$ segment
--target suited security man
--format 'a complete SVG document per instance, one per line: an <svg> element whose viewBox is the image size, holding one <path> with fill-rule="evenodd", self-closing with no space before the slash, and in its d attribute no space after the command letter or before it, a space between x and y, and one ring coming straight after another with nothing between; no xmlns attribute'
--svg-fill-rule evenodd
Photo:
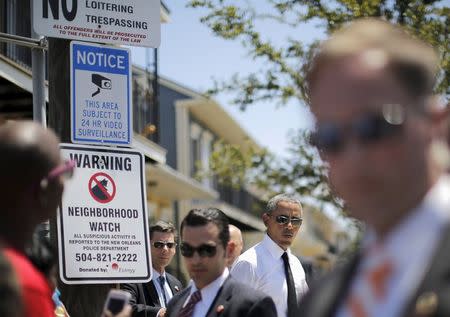
<svg viewBox="0 0 450 317"><path fill-rule="evenodd" d="M229 273L226 263L226 249L229 239L228 219L223 212L215 208L208 208L191 210L181 223L181 244L180 249L192 281L191 286L179 293L170 301L167 313L167 317L212 317L216 316L231 317L276 317L275 305L270 297L243 284L235 280Z"/></svg>
<svg viewBox="0 0 450 317"><path fill-rule="evenodd" d="M447 258L450 251L450 177L443 172L445 168L437 158L445 149L445 137L440 133L447 112L432 95L438 61L437 55L432 48L408 34L402 29L384 21L372 19L361 19L338 31L323 44L314 60L308 76L312 112L316 118L316 130L311 137L329 166L329 178L337 194L344 199L353 216L366 223L367 227L360 251L347 263L313 286L300 305L300 316L450 316L450 263Z"/></svg>
<svg viewBox="0 0 450 317"><path fill-rule="evenodd" d="M127 291L132 295L130 301L133 311L133 317L164 317L168 303L173 296L182 289L182 285L180 281L170 274L165 272L165 268L169 265L176 251L176 230L173 224L163 221L160 221L150 226L151 257L153 271L152 279L149 283L127 284L122 284L121 288Z"/></svg>

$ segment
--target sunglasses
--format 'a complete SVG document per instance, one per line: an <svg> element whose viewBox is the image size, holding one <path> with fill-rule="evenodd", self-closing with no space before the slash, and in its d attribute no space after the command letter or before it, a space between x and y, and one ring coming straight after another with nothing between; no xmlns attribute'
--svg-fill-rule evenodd
<svg viewBox="0 0 450 317"><path fill-rule="evenodd" d="M213 245L203 244L198 247L193 247L190 245L186 243L182 243L180 247L180 249L182 256L189 258L193 257L195 252L197 252L200 257L212 257L216 254L217 250L217 247Z"/></svg>
<svg viewBox="0 0 450 317"><path fill-rule="evenodd" d="M277 215L279 216L275 216L275 220L278 224L285 225L289 223L291 223L293 227L298 227L302 225L303 219L299 217L291 217L283 215ZM274 216L269 214L269 216L273 217Z"/></svg>
<svg viewBox="0 0 450 317"><path fill-rule="evenodd" d="M383 105L383 110L381 114L370 113L359 117L346 125L340 125L329 122L318 125L316 131L312 133L310 139L312 144L316 146L319 150L330 153L335 154L343 150L351 137L355 138L359 143L364 145L378 142L398 134L402 131L405 115L403 108L399 105L393 104Z"/></svg>
<svg viewBox="0 0 450 317"><path fill-rule="evenodd" d="M157 241L155 242L153 242L153 246L158 249L163 249L166 245L168 249L171 249L175 247L177 243L173 242Z"/></svg>
<svg viewBox="0 0 450 317"><path fill-rule="evenodd" d="M40 183L41 188L43 189L47 188L49 183L59 177L62 177L64 181L70 179L73 175L73 174L76 164L75 160L66 160L61 164L57 166L50 171L47 176L42 179Z"/></svg>

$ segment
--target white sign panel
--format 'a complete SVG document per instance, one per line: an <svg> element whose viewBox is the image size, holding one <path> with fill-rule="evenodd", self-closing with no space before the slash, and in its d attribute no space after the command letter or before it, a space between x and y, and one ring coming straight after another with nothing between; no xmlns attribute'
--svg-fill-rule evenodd
<svg viewBox="0 0 450 317"><path fill-rule="evenodd" d="M140 152L127 149L116 149L68 144L61 144L62 158L75 160L76 165L73 177L66 182L62 202L57 214L60 276L66 284L75 284L145 282L151 280L151 262L147 218L144 159Z"/></svg>
<svg viewBox="0 0 450 317"><path fill-rule="evenodd" d="M71 137L73 143L107 144L114 145L130 145L132 136L132 107L131 68L130 49L116 48L79 42L71 42L70 58L71 62L71 124L72 128Z"/></svg>
<svg viewBox="0 0 450 317"><path fill-rule="evenodd" d="M93 0L33 0L33 25L36 33L51 37L81 40L93 42L141 46L152 47L158 47L160 43L160 0L128 0L124 1L112 0L103 0L99 1Z"/></svg>

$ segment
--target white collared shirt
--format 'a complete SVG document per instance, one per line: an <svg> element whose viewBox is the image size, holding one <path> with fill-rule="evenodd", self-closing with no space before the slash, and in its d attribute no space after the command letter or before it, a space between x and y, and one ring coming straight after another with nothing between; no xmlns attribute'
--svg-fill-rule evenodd
<svg viewBox="0 0 450 317"><path fill-rule="evenodd" d="M221 276L220 276L212 282L200 290L201 294L201 300L195 305L194 312L192 317L204 317L207 315L208 311L214 300L219 290L222 286L229 274L228 268L225 269ZM194 292L199 289L195 286L195 283L191 283L191 288L190 293L182 307L187 305L191 296Z"/></svg>
<svg viewBox="0 0 450 317"><path fill-rule="evenodd" d="M369 253L361 262L358 268L357 274L350 288L350 293L359 295L364 303L365 309L369 311L367 316L381 316L386 317L397 316L404 311L405 307L420 285L431 263L435 251L442 235L442 230L450 221L450 176L442 176L427 194L421 204L413 210L405 220L395 227L393 231L386 236L380 252ZM364 270L368 268L380 256L389 258L393 265L393 272L387 283L386 299L380 303L375 303L370 300L370 295L364 296L368 291L369 287L367 282L362 278ZM377 244L377 238L373 230L368 230L363 243L363 250L368 250ZM343 302L336 316L342 317L351 316Z"/></svg>
<svg viewBox="0 0 450 317"><path fill-rule="evenodd" d="M281 257L285 251L280 247L266 234L262 241L242 254L232 267L231 274L236 280L263 292L271 297L275 303L277 310L277 315L280 317L287 316L287 303L288 291L283 259ZM299 260L288 249L287 252L297 295L298 300L308 291L304 270Z"/></svg>
<svg viewBox="0 0 450 317"><path fill-rule="evenodd" d="M173 296L173 294L167 280L167 276L164 271L161 275L160 273L153 269L152 268L153 272L152 280L158 295L159 300L161 307L166 307L164 302L163 291L161 288L159 280L159 276L163 275L165 277L164 290L166 297L168 303Z"/></svg>

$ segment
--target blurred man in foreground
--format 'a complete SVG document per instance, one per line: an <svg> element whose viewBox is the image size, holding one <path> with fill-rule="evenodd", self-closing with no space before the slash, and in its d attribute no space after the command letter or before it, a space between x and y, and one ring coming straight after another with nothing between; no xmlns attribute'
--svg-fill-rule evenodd
<svg viewBox="0 0 450 317"><path fill-rule="evenodd" d="M33 122L9 122L0 126L0 173L2 180L0 194L1 206L0 238L5 245L5 253L15 270L21 291L24 308L24 316L42 316L49 317L54 315L54 308L51 298L52 292L44 275L37 270L25 256L24 251L27 243L31 241L32 234L36 225L48 219L55 213L63 191L63 174L73 170L73 165L66 165L61 159L59 151L59 141L54 133Z"/></svg>
<svg viewBox="0 0 450 317"><path fill-rule="evenodd" d="M59 140L53 132L34 122L28 121L10 122L0 125L0 175L1 179L0 196L1 205L0 242L4 247L4 253L11 264L17 277L23 304L23 316L30 317L55 317L54 308L52 301L52 291L48 282L45 277L31 262L25 255L25 247L31 240L33 232L36 226L54 215L63 193L65 178L71 176L75 165L73 161L62 162L59 147ZM128 305L120 316L126 317L131 309Z"/></svg>
<svg viewBox="0 0 450 317"><path fill-rule="evenodd" d="M445 143L440 132L446 114L432 94L438 63L437 55L431 47L407 34L401 29L381 20L365 19L353 23L337 32L323 44L311 67L308 78L312 111L317 120L312 139L329 165L329 178L337 194L344 199L352 215L368 225L360 251L345 265L316 285L300 304L300 316L450 316L450 263L447 258L450 248L450 180L436 159L437 149Z"/></svg>

